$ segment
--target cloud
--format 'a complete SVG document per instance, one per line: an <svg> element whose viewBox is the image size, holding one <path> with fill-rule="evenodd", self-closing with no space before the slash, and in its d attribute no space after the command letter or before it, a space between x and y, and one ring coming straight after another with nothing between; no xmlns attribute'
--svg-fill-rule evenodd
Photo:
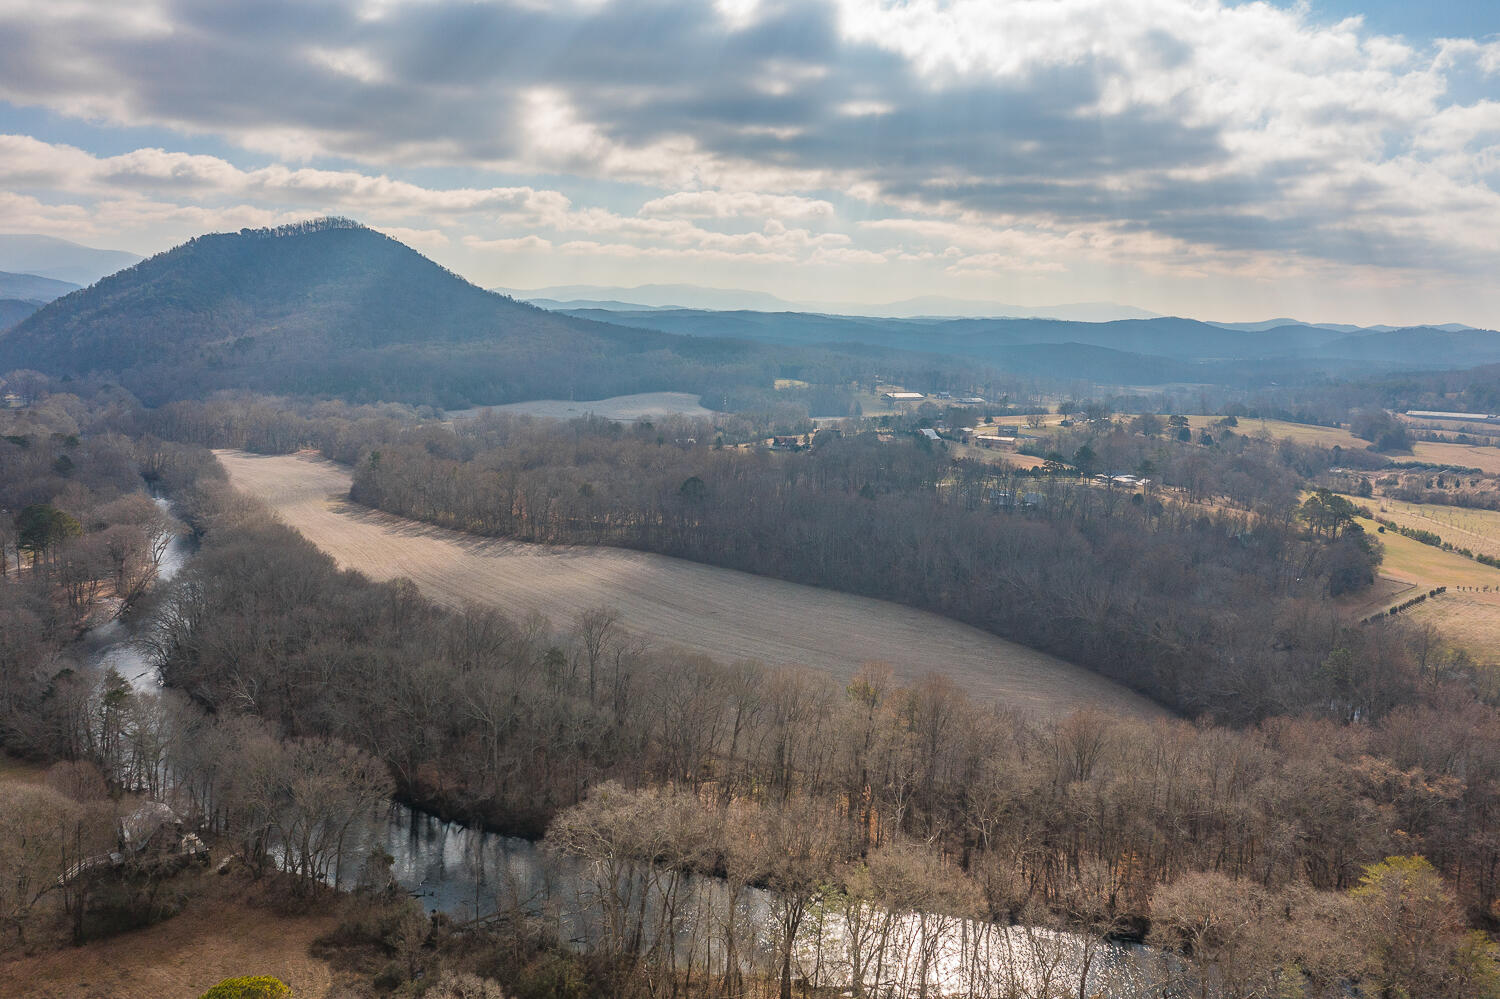
<svg viewBox="0 0 1500 999"><path fill-rule="evenodd" d="M158 191L230 198L252 197L282 204L341 210L346 208L414 215L443 216L489 214L524 217L541 220L567 213L572 203L558 191L519 187L435 189L353 171L334 171L276 165L244 171L223 158L146 148L111 157L98 157L73 146L44 143L28 136L0 135L0 184L12 186L44 185L53 190L86 193L108 190Z"/></svg>
<svg viewBox="0 0 1500 999"><path fill-rule="evenodd" d="M553 248L552 241L533 235L523 237L509 238L486 239L476 236L468 236L463 239L463 244L475 250L504 253L549 253Z"/></svg>
<svg viewBox="0 0 1500 999"><path fill-rule="evenodd" d="M825 219L834 216L834 207L827 201L796 196L748 192L697 191L676 193L649 201L640 208L640 215L719 219L749 216L801 219Z"/></svg>
<svg viewBox="0 0 1500 999"><path fill-rule="evenodd" d="M410 231L427 246L504 254L532 236L556 252L685 259L708 254L950 272L1061 273L1121 263L1154 274L1330 275L1489 274L1500 261L1491 233L1500 227L1500 42L1390 39L1354 20L1317 24L1304 6L1201 0L884 0L575 2L432 0L220 0L153 0L124 6L105 0L14 0L0 8L0 100L86 121L158 130L256 152L256 163L149 147L110 157L22 136L0 137L0 187L31 198L16 209L60 227L84 225L68 208L110 203L121 219L155 204L175 226L198 212L217 218L336 210ZM472 184L444 187L415 178L461 177Z"/></svg>

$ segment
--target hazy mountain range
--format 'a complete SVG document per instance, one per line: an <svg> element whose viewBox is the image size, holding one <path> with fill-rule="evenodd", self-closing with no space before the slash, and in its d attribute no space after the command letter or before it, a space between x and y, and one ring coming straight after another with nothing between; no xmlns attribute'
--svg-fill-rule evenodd
<svg viewBox="0 0 1500 999"><path fill-rule="evenodd" d="M149 402L230 388L462 407L550 397L590 398L671 389L726 395L747 387L765 393L776 378L803 378L833 386L873 373L933 378L939 370L979 375L975 363L1003 372L1120 385L1191 383L1246 385L1332 376L1465 368L1500 362L1500 333L1457 326L1365 329L1277 321L1217 325L1173 316L1095 322L1042 318L867 317L778 310L715 311L664 306L691 286L658 286L662 304L634 310L595 308L549 311L477 287L393 239L343 219L201 237L42 305L41 300L71 287L25 274L0 274L0 320L0 371L24 367L59 375L113 377ZM623 306L626 299L584 299Z"/></svg>
<svg viewBox="0 0 1500 999"><path fill-rule="evenodd" d="M765 312L805 312L829 315L911 318L916 317L1040 317L1092 322L1129 318L1149 318L1159 314L1109 301L1036 307L936 296L924 296L881 304L842 302L793 302L768 293L739 289L721 289L687 284L653 285L630 287L583 285L556 286L529 290L500 288L494 290L548 309L600 309L612 311L645 311L664 308L716 311L749 310Z"/></svg>
<svg viewBox="0 0 1500 999"><path fill-rule="evenodd" d="M98 249L49 236L29 234L0 234L0 271L45 277L79 286L91 284L101 278L142 260L139 255L122 251Z"/></svg>
<svg viewBox="0 0 1500 999"><path fill-rule="evenodd" d="M0 271L0 331L13 326L49 302L78 288L77 284L29 274L19 274Z"/></svg>
<svg viewBox="0 0 1500 999"><path fill-rule="evenodd" d="M654 309L634 312L580 309L567 314L699 337L729 337L799 345L856 344L969 358L1021 373L1124 384L1187 382L1246 384L1368 370L1461 368L1500 362L1500 333L1461 326L1401 328L1316 326L1289 320L1273 324L1216 324L1174 317L1088 322L1033 318L971 319L850 317L807 313Z"/></svg>

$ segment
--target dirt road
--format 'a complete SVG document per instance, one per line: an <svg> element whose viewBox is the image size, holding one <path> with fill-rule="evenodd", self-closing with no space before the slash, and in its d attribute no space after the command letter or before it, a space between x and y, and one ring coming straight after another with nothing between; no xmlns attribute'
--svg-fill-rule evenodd
<svg viewBox="0 0 1500 999"><path fill-rule="evenodd" d="M849 678L865 660L891 662L898 676L909 681L929 672L945 673L972 695L1051 717L1088 705L1147 717L1164 713L1156 704L1086 670L940 616L890 603L661 556L613 548L551 547L483 538L438 528L357 506L346 499L351 479L345 468L311 455L265 456L223 451L217 453L235 487L266 502L283 520L333 556L341 567L356 569L379 581L409 576L429 598L454 608L470 601L492 605L517 618L535 610L563 627L582 610L604 605L619 608L626 627L725 661L753 659L769 665L802 664Z"/></svg>

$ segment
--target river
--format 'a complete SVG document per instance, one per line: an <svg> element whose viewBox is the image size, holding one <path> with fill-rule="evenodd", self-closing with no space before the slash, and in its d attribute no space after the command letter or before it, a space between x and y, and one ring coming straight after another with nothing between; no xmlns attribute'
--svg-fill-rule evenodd
<svg viewBox="0 0 1500 999"><path fill-rule="evenodd" d="M583 863L551 855L533 842L474 830L388 801L374 810L346 856L341 882L356 884L367 858L378 851L391 859L390 877L429 910L463 921L505 910L549 922L562 940L580 948L609 932L601 913L597 883ZM888 995L951 994L1039 997L1074 996L1145 997L1159 978L1161 957L1148 949L1034 927L1004 926L910 912L885 923L878 967L869 957L862 977L871 993ZM746 973L774 974L775 957L771 952L776 898L753 888L732 895L727 883L714 877L667 875L653 870L653 877L631 879L627 912L640 905L646 925L669 927L649 934L646 945L663 946L677 963L724 973L726 929L732 920L740 945L735 959ZM812 907L795 941L797 976L815 986L844 988L853 980L852 933L842 908L832 897ZM159 690L156 667L133 640L145 621L116 619L89 632L83 640L94 668L117 670L137 691ZM191 560L194 547L188 536L178 536L168 547L159 568L158 582L170 582ZM658 920L668 903L674 908L672 920Z"/></svg>

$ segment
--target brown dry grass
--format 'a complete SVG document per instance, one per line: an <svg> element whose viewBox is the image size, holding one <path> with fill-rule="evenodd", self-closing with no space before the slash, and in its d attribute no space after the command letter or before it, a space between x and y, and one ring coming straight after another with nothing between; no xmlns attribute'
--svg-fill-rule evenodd
<svg viewBox="0 0 1500 999"><path fill-rule="evenodd" d="M1413 461L1427 463L1477 468L1488 474L1500 476L1500 448L1429 442L1415 442L1412 447L1412 459L1396 459L1397 464Z"/></svg>
<svg viewBox="0 0 1500 999"><path fill-rule="evenodd" d="M220 877L221 890L191 900L181 912L159 924L84 945L0 961L0 997L20 999L193 999L223 979L243 975L272 975L289 984L296 999L325 999L333 989L334 971L329 962L310 956L312 942L334 931L339 919L331 913L287 916L249 905L232 895L241 882Z"/></svg>
<svg viewBox="0 0 1500 999"><path fill-rule="evenodd" d="M242 895L246 882L196 869L181 876L189 899L181 912L159 924L78 947L64 946L24 957L9 938L0 949L0 996L16 999L193 999L224 978L249 974L272 974L291 985L297 999L321 999L330 993L334 974L327 962L309 956L313 941L332 932L339 919L332 913L289 917L247 904ZM38 783L44 778L46 767L0 755L0 808L8 785ZM40 925L32 927L31 940L43 936Z"/></svg>
<svg viewBox="0 0 1500 999"><path fill-rule="evenodd" d="M1449 586L1449 591L1401 613L1404 621L1433 623L1447 640L1466 649L1483 664L1495 663L1500 652L1500 570L1391 532L1376 534L1378 525L1361 517L1360 524L1379 539L1386 549L1381 569L1382 576L1374 590L1360 596L1364 599L1346 606L1352 617L1368 616L1438 586Z"/></svg>
<svg viewBox="0 0 1500 999"><path fill-rule="evenodd" d="M1015 451L988 448L954 442L948 443L949 453L955 457L971 459L997 466L1009 466L1026 469L1043 467L1046 463L1043 458L1027 455Z"/></svg>
<svg viewBox="0 0 1500 999"><path fill-rule="evenodd" d="M351 478L345 469L310 455L264 457L237 452L218 452L234 486L266 502L288 523L346 567L357 569L380 581L409 576L428 597L453 608L472 601L493 605L516 617L539 611L562 625L584 610L601 605L617 606L629 628L722 660L754 659L769 665L797 664L827 670L847 680L863 661L891 662L898 676L910 681L930 672L944 673L973 695L1052 717L1089 705L1148 717L1164 713L1158 705L1087 670L940 616L890 603L650 554L611 548L550 547L487 539L429 526L360 507L346 500Z"/></svg>
<svg viewBox="0 0 1500 999"><path fill-rule="evenodd" d="M1281 420L1244 417L1237 420L1238 425L1230 428L1236 434L1253 437L1265 433L1278 440L1288 437L1296 443L1328 447L1338 446L1344 449L1364 450L1370 443L1353 436L1347 429L1295 423ZM1212 425L1223 418L1210 415L1188 415L1189 424L1195 436L1203 429L1216 435L1222 431Z"/></svg>
<svg viewBox="0 0 1500 999"><path fill-rule="evenodd" d="M1500 557L1500 511L1483 510L1436 504L1418 504L1385 497L1363 500L1350 496L1353 502L1376 506L1380 516L1405 526L1435 532L1445 541L1475 552Z"/></svg>
<svg viewBox="0 0 1500 999"><path fill-rule="evenodd" d="M0 751L0 792L3 792L4 785L8 783L39 784L44 781L46 773L46 765L18 759Z"/></svg>

